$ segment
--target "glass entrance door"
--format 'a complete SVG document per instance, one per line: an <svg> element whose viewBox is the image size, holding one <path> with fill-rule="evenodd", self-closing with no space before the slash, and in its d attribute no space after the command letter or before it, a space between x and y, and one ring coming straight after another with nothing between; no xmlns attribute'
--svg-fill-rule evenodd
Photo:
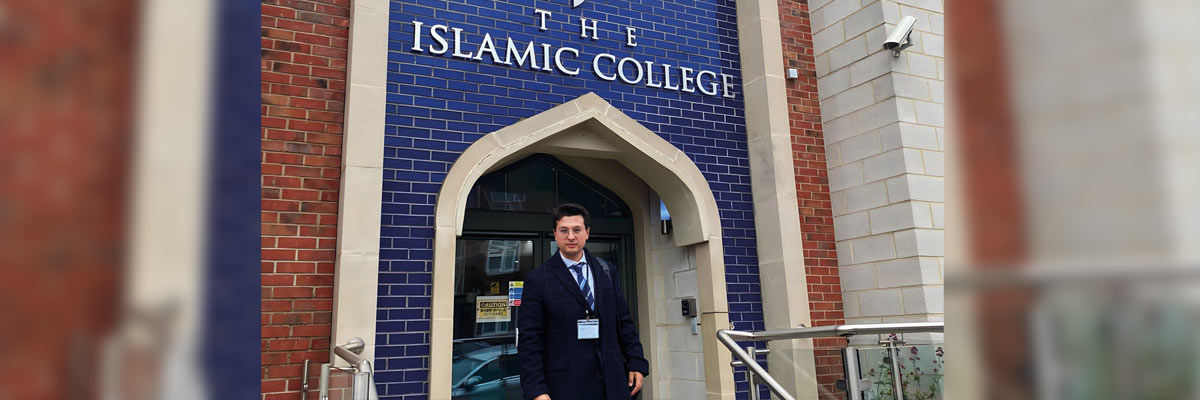
<svg viewBox="0 0 1200 400"><path fill-rule="evenodd" d="M591 233L586 247L593 255L604 259L616 266L626 298L632 303L636 301L636 294L632 242L632 223L628 207L609 191L551 156L535 155L479 178L467 202L464 231L456 246L455 297L452 378L452 398L457 399L522 399L519 381L520 366L517 357L517 322L521 308L519 302L525 275L554 255L557 248L551 233L550 213L557 204L572 202L584 205L591 213ZM636 304L629 304L636 322Z"/></svg>
<svg viewBox="0 0 1200 400"><path fill-rule="evenodd" d="M516 324L520 307L512 300L523 283L524 275L536 267L534 246L537 241L531 238L459 238L456 253L456 280L452 380L453 384L452 395L455 399L522 399L519 381L519 367L516 350Z"/></svg>

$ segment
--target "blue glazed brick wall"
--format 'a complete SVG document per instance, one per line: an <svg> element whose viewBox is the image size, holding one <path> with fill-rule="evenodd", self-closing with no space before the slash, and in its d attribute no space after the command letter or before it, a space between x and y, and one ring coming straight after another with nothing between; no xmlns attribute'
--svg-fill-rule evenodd
<svg viewBox="0 0 1200 400"><path fill-rule="evenodd" d="M739 329L763 329L737 42L734 0L659 1L655 0L590 0L572 10L568 0L544 1L524 0L392 1L389 26L388 83L376 360L376 377L382 398L409 399L427 398L434 213L435 197L452 163L471 143L486 134L592 91L682 150L694 161L709 181L721 211L730 315ZM428 27L437 23L463 29L467 52L475 50L486 32L496 39L501 52L508 36L522 45L531 41L580 49L580 56L566 66L582 70L578 77L494 64L410 51L415 21L424 23L423 45L431 44ZM735 98L686 93L600 80L590 72L591 58L600 53L733 75ZM598 40L580 38L578 18L599 19ZM539 31L534 7L554 13L547 21L548 32ZM624 26L638 28L638 47L625 47Z"/></svg>

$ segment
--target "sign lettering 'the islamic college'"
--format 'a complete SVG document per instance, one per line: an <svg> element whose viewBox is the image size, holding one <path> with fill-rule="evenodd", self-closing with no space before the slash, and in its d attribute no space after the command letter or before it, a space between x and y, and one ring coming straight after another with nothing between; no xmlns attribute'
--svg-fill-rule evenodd
<svg viewBox="0 0 1200 400"><path fill-rule="evenodd" d="M530 42L522 44L510 38L494 39L486 32L478 44L465 42L463 29L441 24L427 25L420 21L412 21L414 28L410 51L457 58L572 76L581 74L581 68L569 66L567 61L580 59L581 51L577 48L566 46L555 47L551 44ZM604 81L620 81L630 85L639 85L652 88L693 93L699 92L705 95L735 98L733 75L650 61L639 60L633 57L618 57L609 53L598 53L591 57L590 68L593 75ZM580 37L596 41L599 20L579 17ZM547 20L553 16L550 11L535 9L535 21L540 32L548 31ZM625 27L625 46L632 48L637 47L637 28ZM581 4L583 0L573 0L573 7Z"/></svg>

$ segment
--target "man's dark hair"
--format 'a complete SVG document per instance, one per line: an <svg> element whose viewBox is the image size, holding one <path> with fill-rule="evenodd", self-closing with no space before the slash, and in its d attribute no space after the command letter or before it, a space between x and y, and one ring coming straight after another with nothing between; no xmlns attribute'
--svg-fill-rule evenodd
<svg viewBox="0 0 1200 400"><path fill-rule="evenodd" d="M573 203L567 203L558 206L552 214L553 228L557 228L557 224L563 217L574 216L582 216L584 220L584 224L585 228L590 227L590 214L584 206Z"/></svg>

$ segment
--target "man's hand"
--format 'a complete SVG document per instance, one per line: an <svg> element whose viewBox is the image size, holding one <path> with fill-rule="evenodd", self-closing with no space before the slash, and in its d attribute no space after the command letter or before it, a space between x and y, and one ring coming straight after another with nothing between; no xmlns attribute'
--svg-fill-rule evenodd
<svg viewBox="0 0 1200 400"><path fill-rule="evenodd" d="M551 400L549 395L547 394L542 394L534 398L534 400Z"/></svg>
<svg viewBox="0 0 1200 400"><path fill-rule="evenodd" d="M629 396L632 396L638 392L639 392L642 387L643 381L643 376L640 372L634 371L630 371L628 376L629 380L629 385L632 389Z"/></svg>

